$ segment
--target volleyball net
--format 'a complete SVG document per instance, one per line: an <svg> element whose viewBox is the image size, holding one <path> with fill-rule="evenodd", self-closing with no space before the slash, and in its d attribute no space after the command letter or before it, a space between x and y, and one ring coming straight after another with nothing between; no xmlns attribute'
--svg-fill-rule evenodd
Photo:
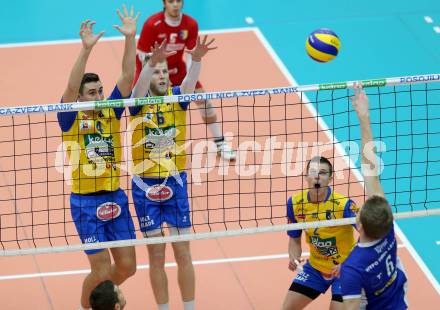
<svg viewBox="0 0 440 310"><path fill-rule="evenodd" d="M360 171L360 130L357 117L351 106L350 98L354 81L338 83L233 91L120 100L9 107L0 107L0 255L4 256L73 251L98 248L203 239L254 233L350 224L355 222L354 218L287 224L286 213L286 201L291 196L308 188L305 176L307 163L313 156L323 156L329 159L333 166L332 190L351 198L361 207L366 198ZM195 104L190 104L186 113L185 142L175 153L186 161L184 170L188 179L187 191L190 208L191 233L161 237L145 238L141 235L132 196L132 180L137 174L134 164L132 138L136 130L127 108L122 116L120 128L112 129L113 137L120 135L119 150L107 149L105 129L100 129L95 119L78 119L78 135L90 125L95 128L84 150L89 158L121 155L111 167L118 176L120 186L126 193L137 239L98 243L94 242L82 244L71 216L70 196L74 179L71 175L76 168L71 147L66 147L57 118L57 112L87 111L140 106L147 106L154 110L154 105L180 103L196 100L212 100L226 141L237 151L237 160L230 162L218 157L216 146ZM410 217L440 214L440 91L440 74L433 74L361 81L370 99L371 120L381 166L381 181L396 218ZM161 142L168 133L157 126L149 131L149 139L142 144ZM113 221L120 214L110 207L101 210L106 221ZM167 194L159 189L150 196L161 204ZM175 142L177 128L165 141ZM151 115L142 115L141 122L152 121ZM161 228L167 232L166 222ZM91 175L99 179L95 171Z"/></svg>

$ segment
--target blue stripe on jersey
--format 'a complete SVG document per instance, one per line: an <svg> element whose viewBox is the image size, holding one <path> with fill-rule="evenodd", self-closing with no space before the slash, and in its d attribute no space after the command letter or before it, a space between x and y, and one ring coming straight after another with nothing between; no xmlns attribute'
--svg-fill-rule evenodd
<svg viewBox="0 0 440 310"><path fill-rule="evenodd" d="M67 132L72 126L75 120L78 113L79 112L75 111L73 112L58 112L57 115L58 122L60 127L63 132ZM61 100L61 104L63 102L62 98Z"/></svg>
<svg viewBox="0 0 440 310"><path fill-rule="evenodd" d="M134 107L129 107L129 109L130 115L134 116L138 114L141 111L142 107L143 106L132 106Z"/></svg>
<svg viewBox="0 0 440 310"><path fill-rule="evenodd" d="M123 97L117 85L116 85L113 90L109 97L106 99L110 100L121 99L125 99L130 97L130 95L126 97ZM125 109L126 108L114 108L114 111L117 119L121 119L123 113Z"/></svg>
<svg viewBox="0 0 440 310"><path fill-rule="evenodd" d="M350 199L349 199L346 204L344 208L343 217L345 218L356 217L356 214L352 211L351 207L354 202Z"/></svg>
<svg viewBox="0 0 440 310"><path fill-rule="evenodd" d="M338 49L332 45L326 43L320 40L313 34L311 35L310 35L308 40L310 45L317 50L323 53L333 55L335 56L338 55Z"/></svg>
<svg viewBox="0 0 440 310"><path fill-rule="evenodd" d="M293 206L292 197L289 197L288 201L287 202L287 216L291 223L297 223L296 219L295 218L293 210ZM288 231L287 232L288 236L289 236L293 238L297 238L301 236L302 232L302 230L290 230Z"/></svg>

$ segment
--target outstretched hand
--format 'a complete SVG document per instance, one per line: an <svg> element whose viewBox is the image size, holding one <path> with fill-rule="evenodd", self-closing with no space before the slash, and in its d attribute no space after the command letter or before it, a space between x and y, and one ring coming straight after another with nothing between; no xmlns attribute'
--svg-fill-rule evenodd
<svg viewBox="0 0 440 310"><path fill-rule="evenodd" d="M137 21L139 17L140 13L138 12L135 17L134 14L134 8L132 5L130 10L130 14L129 14L125 5L123 5L123 15L119 9L116 11L122 23L122 26L118 25L114 25L113 27L120 31L124 36L128 37L133 36L133 38L136 34L137 28Z"/></svg>
<svg viewBox="0 0 440 310"><path fill-rule="evenodd" d="M155 46L151 47L151 54L149 62L150 66L154 67L156 64L165 61L167 57L174 55L178 52L176 51L167 51L166 48L166 39L164 39L160 45L157 41L154 45Z"/></svg>
<svg viewBox="0 0 440 310"><path fill-rule="evenodd" d="M102 30L100 33L96 34L93 33L93 26L94 26L96 22L94 21L90 21L88 18L86 21L82 22L80 29L80 35L83 47L87 50L89 50L93 48L93 47L102 36L104 33Z"/></svg>
<svg viewBox="0 0 440 310"><path fill-rule="evenodd" d="M195 47L191 50L186 50L187 53L191 54L192 58L193 61L197 61L198 62L211 50L217 49L217 47L216 46L210 47L210 46L215 40L214 38L207 42L208 36L204 36L202 41L200 37L197 38L197 42Z"/></svg>
<svg viewBox="0 0 440 310"><path fill-rule="evenodd" d="M359 118L365 118L365 117L369 118L369 101L368 97L363 89L362 84L359 82L355 82L354 87L354 93L355 93L354 97L350 98L352 102L353 107L357 113Z"/></svg>

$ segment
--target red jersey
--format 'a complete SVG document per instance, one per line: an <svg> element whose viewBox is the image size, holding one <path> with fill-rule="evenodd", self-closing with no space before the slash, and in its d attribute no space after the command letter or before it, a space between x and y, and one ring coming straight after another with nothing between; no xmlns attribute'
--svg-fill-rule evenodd
<svg viewBox="0 0 440 310"><path fill-rule="evenodd" d="M181 81L186 76L186 66L183 60L183 55L185 48L192 49L195 47L198 34L198 25L195 19L187 15L183 14L182 15L180 24L176 26L169 25L165 20L165 12L159 12L149 17L144 24L140 36L137 47L139 51L147 53L151 51L151 48L155 42L161 43L165 38L167 41L167 51L176 51L176 54L167 58L168 66L171 80L174 85L180 85ZM134 84L136 82L140 73L142 65L138 57L136 58L136 72Z"/></svg>

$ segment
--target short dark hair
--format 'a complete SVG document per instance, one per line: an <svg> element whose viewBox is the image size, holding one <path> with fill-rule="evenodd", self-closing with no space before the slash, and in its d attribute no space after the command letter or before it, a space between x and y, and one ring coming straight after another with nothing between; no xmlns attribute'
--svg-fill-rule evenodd
<svg viewBox="0 0 440 310"><path fill-rule="evenodd" d="M92 290L89 300L91 306L93 310L114 310L115 306L119 301L117 293L115 290L115 286L113 282L108 280L102 282Z"/></svg>
<svg viewBox="0 0 440 310"><path fill-rule="evenodd" d="M363 206L360 210L360 216L359 220L367 237L371 239L376 240L384 238L389 232L392 226L393 220L393 215L390 206L388 202L384 197L378 196L372 196L366 200Z"/></svg>
<svg viewBox="0 0 440 310"><path fill-rule="evenodd" d="M313 162L318 162L321 164L327 164L329 168L329 176L332 176L333 172L333 167L330 161L325 157L319 156L315 156L309 160L306 167L307 174L310 167L310 163Z"/></svg>
<svg viewBox="0 0 440 310"><path fill-rule="evenodd" d="M163 4L164 4L163 11L165 11L165 4L166 0L162 0ZM183 4L184 0L181 0L182 4L182 8L183 6Z"/></svg>
<svg viewBox="0 0 440 310"><path fill-rule="evenodd" d="M80 86L79 93L82 94L83 94L84 86L86 83L95 82L99 82L100 80L99 76L97 74L93 73L85 73L83 76Z"/></svg>

